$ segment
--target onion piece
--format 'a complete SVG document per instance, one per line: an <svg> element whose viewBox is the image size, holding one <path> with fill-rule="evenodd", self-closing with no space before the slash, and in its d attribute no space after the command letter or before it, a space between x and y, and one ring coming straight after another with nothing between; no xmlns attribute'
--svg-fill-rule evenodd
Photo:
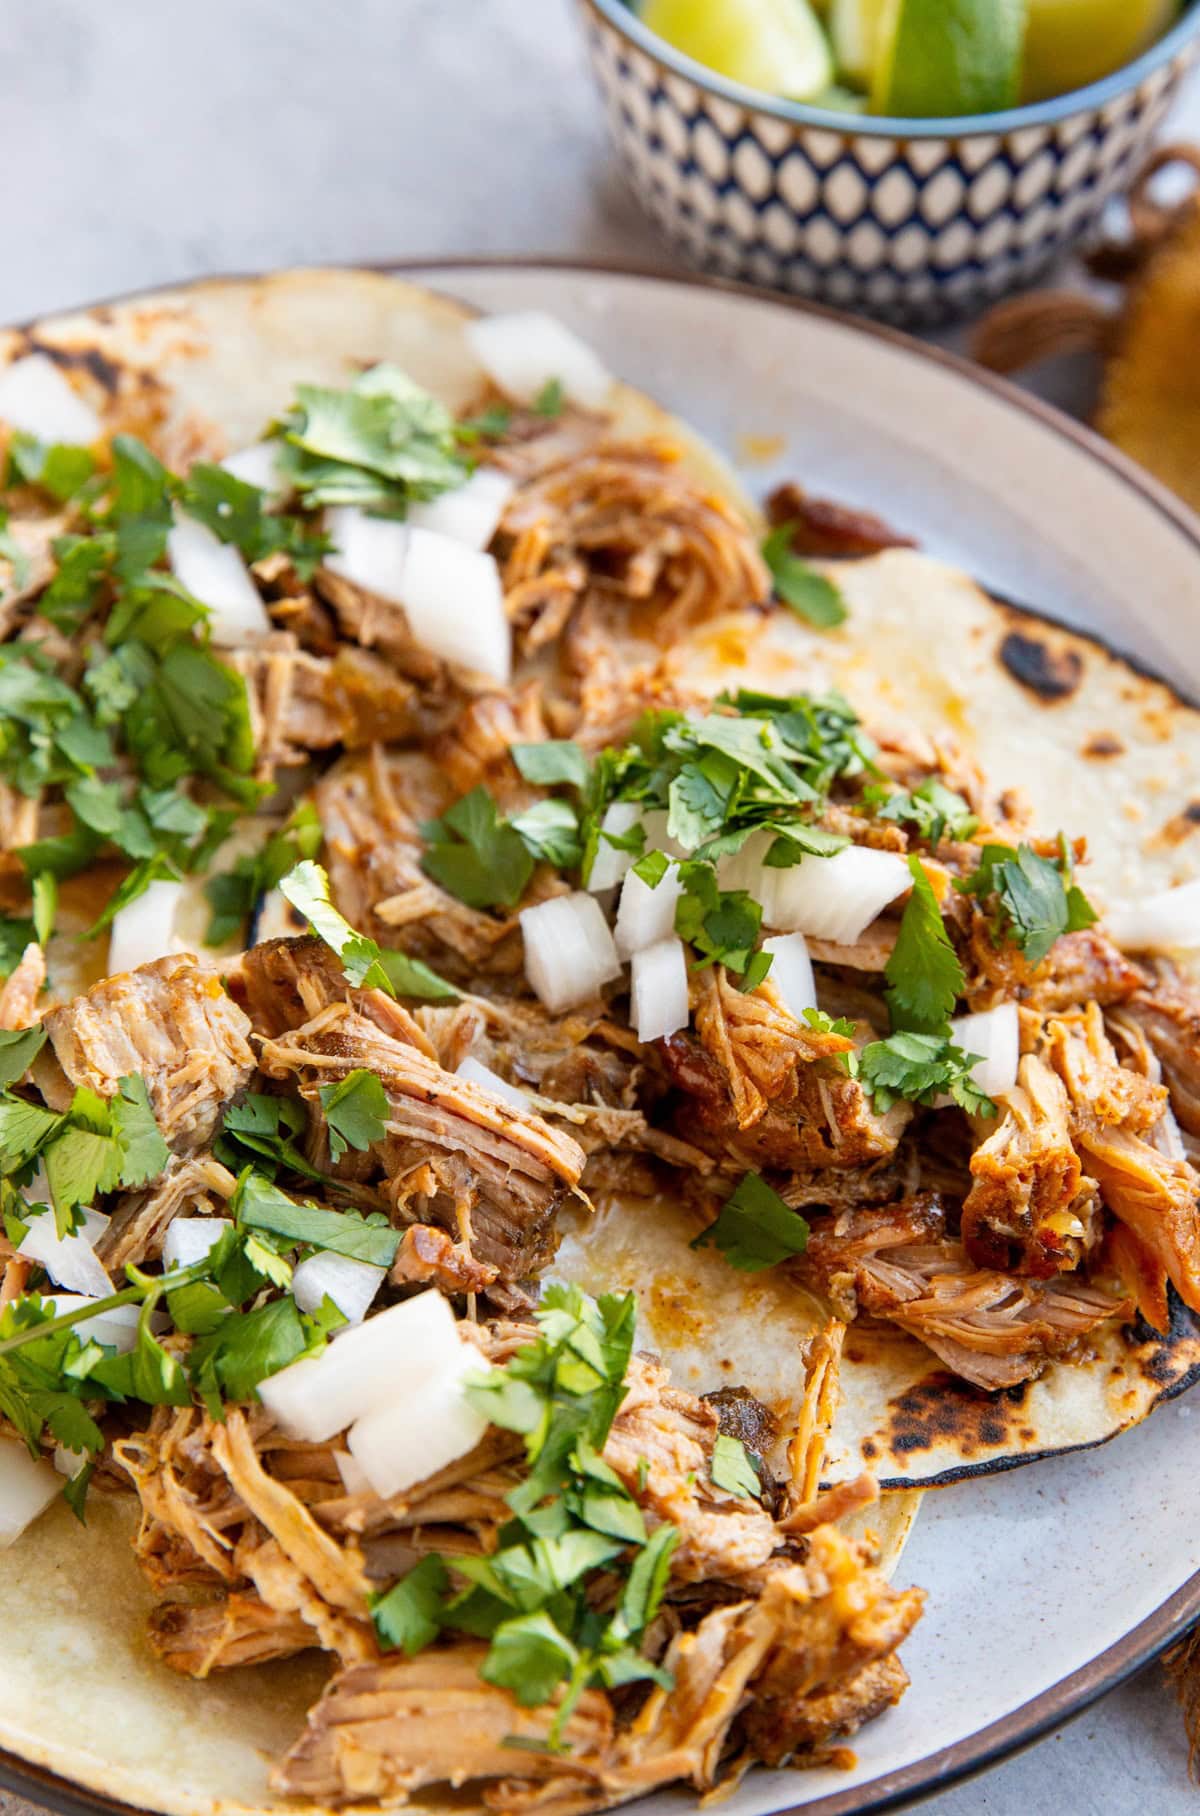
<svg viewBox="0 0 1200 1816"><path fill-rule="evenodd" d="M180 1266L189 1266L205 1258L227 1230L233 1227L232 1219L216 1216L175 1217L168 1226L162 1245L162 1261L164 1269Z"/></svg>
<svg viewBox="0 0 1200 1816"><path fill-rule="evenodd" d="M516 488L512 477L496 468L478 467L465 483L430 500L413 504L409 507L406 521L412 526L447 536L477 551L486 550L495 534L504 510Z"/></svg>
<svg viewBox="0 0 1200 1816"><path fill-rule="evenodd" d="M114 1291L111 1278L94 1251L94 1246L110 1222L108 1217L92 1209L83 1211L84 1222L81 1229L65 1237L58 1236L53 1210L48 1209L33 1216L17 1250L18 1254L42 1266L55 1284L86 1297L101 1297Z"/></svg>
<svg viewBox="0 0 1200 1816"><path fill-rule="evenodd" d="M73 388L47 355L34 353L17 360L0 371L0 421L47 444L91 445L102 435L102 423L94 410Z"/></svg>
<svg viewBox="0 0 1200 1816"><path fill-rule="evenodd" d="M467 1379L490 1373L490 1366L477 1350L462 1344L454 1363L426 1376L414 1394L396 1394L351 1425L346 1446L376 1493L386 1499L429 1477L474 1448L488 1429L488 1419L468 1402L464 1391Z"/></svg>
<svg viewBox="0 0 1200 1816"><path fill-rule="evenodd" d="M601 894L621 882L638 855L635 851L614 846L601 837L598 842L595 856L586 886L590 893ZM640 822L642 810L639 803L618 801L610 804L601 821L601 832L624 837Z"/></svg>
<svg viewBox="0 0 1200 1816"><path fill-rule="evenodd" d="M62 1476L73 1479L86 1467L90 1459L89 1454L86 1450L72 1450L60 1444L55 1446L52 1457L53 1468Z"/></svg>
<svg viewBox="0 0 1200 1816"><path fill-rule="evenodd" d="M356 1495L371 1492L369 1482L364 1472L348 1451L339 1449L331 1453L347 1494Z"/></svg>
<svg viewBox="0 0 1200 1816"><path fill-rule="evenodd" d="M293 1297L302 1311L315 1313L327 1295L353 1326L362 1323L386 1276L386 1269L353 1258L330 1252L320 1252L307 1257L295 1267L292 1282Z"/></svg>
<svg viewBox="0 0 1200 1816"><path fill-rule="evenodd" d="M529 1096L518 1087L511 1084L489 1068L468 1055L456 1066L456 1075L474 1083L522 1111L528 1111L530 1107Z"/></svg>
<svg viewBox="0 0 1200 1816"><path fill-rule="evenodd" d="M525 972L531 986L551 1013L570 1008L593 997L602 985L620 975L621 965L610 930L599 905L593 895L579 891L551 898L521 912Z"/></svg>
<svg viewBox="0 0 1200 1816"><path fill-rule="evenodd" d="M131 971L143 965L176 952L179 948L174 929L184 892L184 883L165 880L156 880L149 883L142 893L115 913L109 931L108 975Z"/></svg>
<svg viewBox="0 0 1200 1816"><path fill-rule="evenodd" d="M269 633L273 629L264 604L240 552L231 544L222 542L208 526L183 513L177 513L167 539L167 554L171 569L184 588L209 609L209 626L214 644L230 648Z"/></svg>
<svg viewBox="0 0 1200 1816"><path fill-rule="evenodd" d="M280 444L274 440L266 440L249 446L226 457L219 463L221 467L243 483L253 486L271 496L281 495L287 488L279 466Z"/></svg>
<svg viewBox="0 0 1200 1816"><path fill-rule="evenodd" d="M646 1042L667 1037L688 1025L689 1013L687 962L683 942L677 937L672 936L636 951L631 962L631 1016L639 1041Z"/></svg>
<svg viewBox="0 0 1200 1816"><path fill-rule="evenodd" d="M33 1459L23 1442L0 1439L0 1550L9 1547L61 1491L62 1478L47 1462Z"/></svg>
<svg viewBox="0 0 1200 1816"><path fill-rule="evenodd" d="M1186 950L1200 948L1200 877L1170 889L1149 896L1139 902L1127 904L1107 914L1104 923L1106 930L1119 948L1136 952Z"/></svg>
<svg viewBox="0 0 1200 1816"><path fill-rule="evenodd" d="M402 603L414 636L422 645L440 657L504 683L510 679L512 663L511 629L505 611L499 570L493 557L437 532L413 526L410 531L408 552L404 570Z"/></svg>
<svg viewBox="0 0 1200 1816"><path fill-rule="evenodd" d="M451 1307L436 1289L430 1289L339 1334L321 1354L291 1364L258 1384L259 1396L286 1435L304 1441L323 1442L381 1404L418 1393L426 1376L451 1368L463 1346Z"/></svg>
<svg viewBox="0 0 1200 1816"><path fill-rule="evenodd" d="M963 1052L980 1054L980 1059L970 1072L974 1084L989 1097L997 1098L1012 1090L1016 1083L1020 1053L1020 1033L1018 1008L1016 1002L1004 1002L989 1010L965 1015L951 1020L950 1027L953 1041Z"/></svg>
<svg viewBox="0 0 1200 1816"><path fill-rule="evenodd" d="M533 404L549 384L556 380L569 400L588 408L603 408L609 397L614 379L592 349L556 318L542 311L530 310L481 317L468 324L464 332L477 359L500 390L520 404Z"/></svg>
<svg viewBox="0 0 1200 1816"><path fill-rule="evenodd" d="M793 932L764 939L761 948L772 955L772 965L768 974L788 1010L797 1020L801 1020L804 1011L818 1007L813 968L806 941L802 932Z"/></svg>
<svg viewBox="0 0 1200 1816"><path fill-rule="evenodd" d="M367 591L402 607L414 639L434 654L505 683L511 674L511 631L505 613L499 571L493 558L433 530L373 517L349 505L328 511L324 522L335 547L325 559L329 570Z"/></svg>
<svg viewBox="0 0 1200 1816"><path fill-rule="evenodd" d="M678 865L672 861L656 886L651 886L632 869L626 876L622 886L614 930L616 950L621 958L629 958L636 952L670 938L674 934L676 906L683 892Z"/></svg>
<svg viewBox="0 0 1200 1816"><path fill-rule="evenodd" d="M130 1353L135 1348L140 1309L136 1304L111 1308L90 1318L84 1319L72 1327L82 1341L94 1340L118 1353ZM88 1296L72 1293L53 1294L48 1300L58 1315L77 1310L88 1304ZM165 1319L156 1314L152 1319L152 1325L158 1328L165 1327Z"/></svg>
<svg viewBox="0 0 1200 1816"><path fill-rule="evenodd" d="M796 865L782 869L762 865L758 887L750 885L750 893L762 903L765 924L783 931L796 931L850 946L886 906L913 885L906 860L898 854L852 844L830 857L806 855Z"/></svg>

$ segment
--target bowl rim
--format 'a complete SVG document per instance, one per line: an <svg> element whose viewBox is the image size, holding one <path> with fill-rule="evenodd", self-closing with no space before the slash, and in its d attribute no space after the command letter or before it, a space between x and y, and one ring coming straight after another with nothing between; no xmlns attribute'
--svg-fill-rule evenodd
<svg viewBox="0 0 1200 1816"><path fill-rule="evenodd" d="M923 119L856 114L774 97L723 76L685 54L645 27L627 0L578 0L580 7L592 9L620 35L673 74L684 78L703 90L753 113L766 114L794 125L828 129L845 138L952 139L999 135L1034 126L1052 125L1078 114L1098 109L1138 86L1142 79L1200 36L1200 0L1190 0L1178 20L1143 53L1102 79L1055 97L993 113Z"/></svg>

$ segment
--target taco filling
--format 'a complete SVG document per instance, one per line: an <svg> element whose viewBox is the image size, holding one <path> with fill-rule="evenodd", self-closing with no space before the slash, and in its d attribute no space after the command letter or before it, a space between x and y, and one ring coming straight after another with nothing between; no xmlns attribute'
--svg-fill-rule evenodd
<svg viewBox="0 0 1200 1816"><path fill-rule="evenodd" d="M0 1538L18 1559L59 1491L81 1519L102 1495L136 1508L132 1547L155 1596L147 1642L164 1667L194 1679L320 1651L330 1676L270 1781L276 1796L322 1806L397 1801L465 1783L494 1810L596 1810L678 1780L705 1791L755 1764L837 1762L839 1741L897 1700L922 1593L888 1583L905 1449L897 1406L1001 1408L1027 1395L1024 1435L931 1439L929 1471L1095 1441L1142 1416L1200 1367L1200 996L1188 972L1200 882L1138 890L1119 837L1091 824L1050 823L947 722L861 708L850 677L881 662L865 633L870 593L953 586L879 519L785 492L769 534L683 445L634 415L588 348L542 318L455 322L473 378L453 403L386 358L291 387L257 443L236 448L209 419L156 406L132 380L94 411L75 368L28 348L1 371L0 918Z"/></svg>

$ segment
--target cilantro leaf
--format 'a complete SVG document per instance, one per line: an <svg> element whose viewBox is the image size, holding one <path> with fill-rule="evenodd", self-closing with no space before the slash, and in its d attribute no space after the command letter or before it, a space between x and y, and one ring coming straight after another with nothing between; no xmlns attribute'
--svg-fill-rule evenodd
<svg viewBox="0 0 1200 1816"><path fill-rule="evenodd" d="M222 1132L215 1150L218 1158L240 1172L245 1158L238 1150L245 1149L254 1156L256 1166L264 1159L274 1166L284 1166L309 1178L319 1179L324 1176L311 1165L295 1142L307 1130L307 1117L303 1106L292 1099L252 1093L239 1102L232 1104L224 1113Z"/></svg>
<svg viewBox="0 0 1200 1816"><path fill-rule="evenodd" d="M792 545L796 524L789 521L773 531L762 541L761 552L772 577L776 594L795 614L814 626L824 629L835 627L846 619L848 612L844 596L834 582L793 552Z"/></svg>
<svg viewBox="0 0 1200 1816"><path fill-rule="evenodd" d="M518 743L510 746L510 753L519 772L525 780L540 786L567 784L582 792L588 788L590 769L587 757L581 746L570 740L548 740L535 743Z"/></svg>
<svg viewBox="0 0 1200 1816"><path fill-rule="evenodd" d="M318 1094L326 1119L332 1163L336 1164L350 1147L362 1151L384 1138L389 1107L382 1083L377 1074L364 1068L356 1068L335 1084L320 1087Z"/></svg>
<svg viewBox="0 0 1200 1816"><path fill-rule="evenodd" d="M117 1092L110 1101L112 1136L120 1151L119 1182L126 1189L141 1185L158 1176L166 1167L170 1158L170 1151L162 1135L150 1105L145 1080L134 1073L120 1079Z"/></svg>
<svg viewBox="0 0 1200 1816"><path fill-rule="evenodd" d="M718 961L743 978L742 988L754 988L769 971L771 955L755 952L762 925L762 907L745 891L720 891L713 866L690 859L679 866L684 890L676 906L675 930L701 954L700 969Z"/></svg>
<svg viewBox="0 0 1200 1816"><path fill-rule="evenodd" d="M257 1383L300 1358L310 1347L310 1334L293 1299L285 1297L264 1304L248 1312L230 1312L211 1333L196 1338L185 1362L190 1379L210 1406L220 1406L221 1395L235 1402L256 1398Z"/></svg>
<svg viewBox="0 0 1200 1816"><path fill-rule="evenodd" d="M886 786L878 785L864 791L863 803L874 810L878 818L901 823L912 823L919 836L927 840L935 850L945 836L956 842L970 839L978 827L978 819L963 796L947 787L938 778L930 778L911 792L889 790Z"/></svg>
<svg viewBox="0 0 1200 1816"><path fill-rule="evenodd" d="M402 515L410 500L431 498L464 482L470 470L459 452L457 426L448 409L395 366L381 365L363 373L345 390L309 385L297 386L297 403L278 426L284 438L279 463L285 477L300 494L308 509L350 502L382 514Z"/></svg>
<svg viewBox="0 0 1200 1816"><path fill-rule="evenodd" d="M241 932L264 895L273 890L296 864L316 857L324 836L315 806L310 800L299 803L283 826L256 852L240 857L229 871L210 877L203 888L213 912L204 939L208 945L219 945Z"/></svg>
<svg viewBox="0 0 1200 1816"><path fill-rule="evenodd" d="M846 1056L855 1075L870 1094L877 1112L886 1113L899 1099L931 1105L945 1093L969 1113L994 1117L997 1107L974 1083L970 1073L981 1057L960 1050L945 1029L934 1034L902 1030L892 1034L887 1040L869 1043L856 1054Z"/></svg>
<svg viewBox="0 0 1200 1816"><path fill-rule="evenodd" d="M531 406L534 413L543 417L553 419L561 415L565 405L565 394L561 380L552 376L542 387Z"/></svg>
<svg viewBox="0 0 1200 1816"><path fill-rule="evenodd" d="M582 856L577 816L566 800L547 798L533 804L510 819L507 824L521 839L532 857L549 863L560 869L572 869L580 863Z"/></svg>
<svg viewBox="0 0 1200 1816"><path fill-rule="evenodd" d="M762 1499L762 1487L758 1473L740 1440L722 1433L715 1438L710 1465L710 1476L716 1486L740 1498Z"/></svg>
<svg viewBox="0 0 1200 1816"><path fill-rule="evenodd" d="M805 1251L810 1227L802 1215L788 1207L775 1191L756 1173L747 1173L725 1202L717 1218L692 1241L693 1249L713 1242L728 1262L740 1271L757 1272Z"/></svg>
<svg viewBox="0 0 1200 1816"><path fill-rule="evenodd" d="M394 995L433 1001L456 999L460 991L422 961L397 950L384 949L380 955L380 962L393 987Z"/></svg>
<svg viewBox="0 0 1200 1816"><path fill-rule="evenodd" d="M657 1613L669 1576L671 1558L680 1541L678 1529L665 1523L657 1527L647 1543L634 1560L622 1595L619 1614L624 1636L636 1637L649 1625Z"/></svg>
<svg viewBox="0 0 1200 1816"><path fill-rule="evenodd" d="M1061 934L1093 925L1097 915L1081 890L1072 881L1064 847L1059 862L1038 855L1027 843L1013 848L993 843L984 847L976 873L956 885L962 892L984 897L996 894L999 921L1032 966L1041 963Z"/></svg>
<svg viewBox="0 0 1200 1816"><path fill-rule="evenodd" d="M19 1030L0 1030L0 1087L6 1087L18 1081L24 1074L46 1041L46 1030L40 1025L35 1025L27 1029Z"/></svg>
<svg viewBox="0 0 1200 1816"><path fill-rule="evenodd" d="M578 1649L558 1628L546 1612L538 1612L519 1616L505 1622L496 1629L486 1658L480 1668L480 1676L492 1684L509 1690L523 1707L538 1707L548 1701L559 1683L570 1676L579 1659Z"/></svg>
<svg viewBox="0 0 1200 1816"><path fill-rule="evenodd" d="M280 1236L291 1243L303 1244L383 1267L391 1266L400 1240L399 1233L385 1224L368 1223L355 1214L326 1210L314 1204L299 1204L259 1173L248 1169L240 1178L230 1209L239 1226Z"/></svg>
<svg viewBox="0 0 1200 1816"><path fill-rule="evenodd" d="M374 941L355 931L331 902L327 872L312 859L305 859L280 880L279 886L286 899L302 914L316 932L342 959L344 976L354 987L379 988L394 997L395 989L381 961L380 949Z"/></svg>
<svg viewBox="0 0 1200 1816"><path fill-rule="evenodd" d="M435 1554L424 1558L387 1592L373 1597L371 1601L372 1620L382 1650L401 1649L409 1656L414 1656L431 1643L441 1629L443 1601L450 1581L446 1566Z"/></svg>
<svg viewBox="0 0 1200 1816"><path fill-rule="evenodd" d="M198 462L191 467L182 489L182 504L188 513L206 525L221 541L236 546L247 562L253 564L275 553L285 554L302 580L310 579L330 545L329 539L297 517L268 512L266 495L256 486L251 485L219 466Z"/></svg>
<svg viewBox="0 0 1200 1816"><path fill-rule="evenodd" d="M930 1033L944 1028L965 985L963 970L947 932L933 888L918 856L910 854L907 861L914 885L904 912L896 943L884 969L888 984L887 998L894 1028Z"/></svg>
<svg viewBox="0 0 1200 1816"><path fill-rule="evenodd" d="M427 841L421 867L446 891L473 908L512 907L518 902L534 871L534 855L518 831L499 817L494 799L482 784L454 804L439 820L427 823L422 829Z"/></svg>

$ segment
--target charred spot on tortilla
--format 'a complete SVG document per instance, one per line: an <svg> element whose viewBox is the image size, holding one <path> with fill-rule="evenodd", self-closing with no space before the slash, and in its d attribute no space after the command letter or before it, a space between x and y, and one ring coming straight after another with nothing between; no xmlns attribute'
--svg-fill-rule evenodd
<svg viewBox="0 0 1200 1816"><path fill-rule="evenodd" d="M1018 1437L1031 1383L1025 1382L990 1392L974 1386L943 1370L934 1370L888 1406L888 1426L884 1441L890 1454L899 1459L949 1443L967 1462Z"/></svg>
<svg viewBox="0 0 1200 1816"><path fill-rule="evenodd" d="M86 371L111 398L118 395L129 368L95 345L79 346L41 340L34 333L27 337L27 352L44 355L61 369Z"/></svg>
<svg viewBox="0 0 1200 1816"><path fill-rule="evenodd" d="M1124 1333L1138 1370L1148 1381L1171 1397L1194 1379L1200 1369L1200 1318L1185 1305L1172 1285L1167 1292L1169 1322L1167 1332L1156 1331L1140 1313Z"/></svg>
<svg viewBox="0 0 1200 1816"><path fill-rule="evenodd" d="M1079 688L1084 672L1083 658L1077 649L1070 646L1055 647L1045 638L1013 630L1004 635L998 650L999 660L1018 683L1044 702L1056 702L1070 697Z"/></svg>
<svg viewBox="0 0 1200 1816"><path fill-rule="evenodd" d="M1083 746L1081 754L1089 759L1104 760L1124 754L1126 747L1120 738L1109 732L1101 732L1092 735Z"/></svg>

